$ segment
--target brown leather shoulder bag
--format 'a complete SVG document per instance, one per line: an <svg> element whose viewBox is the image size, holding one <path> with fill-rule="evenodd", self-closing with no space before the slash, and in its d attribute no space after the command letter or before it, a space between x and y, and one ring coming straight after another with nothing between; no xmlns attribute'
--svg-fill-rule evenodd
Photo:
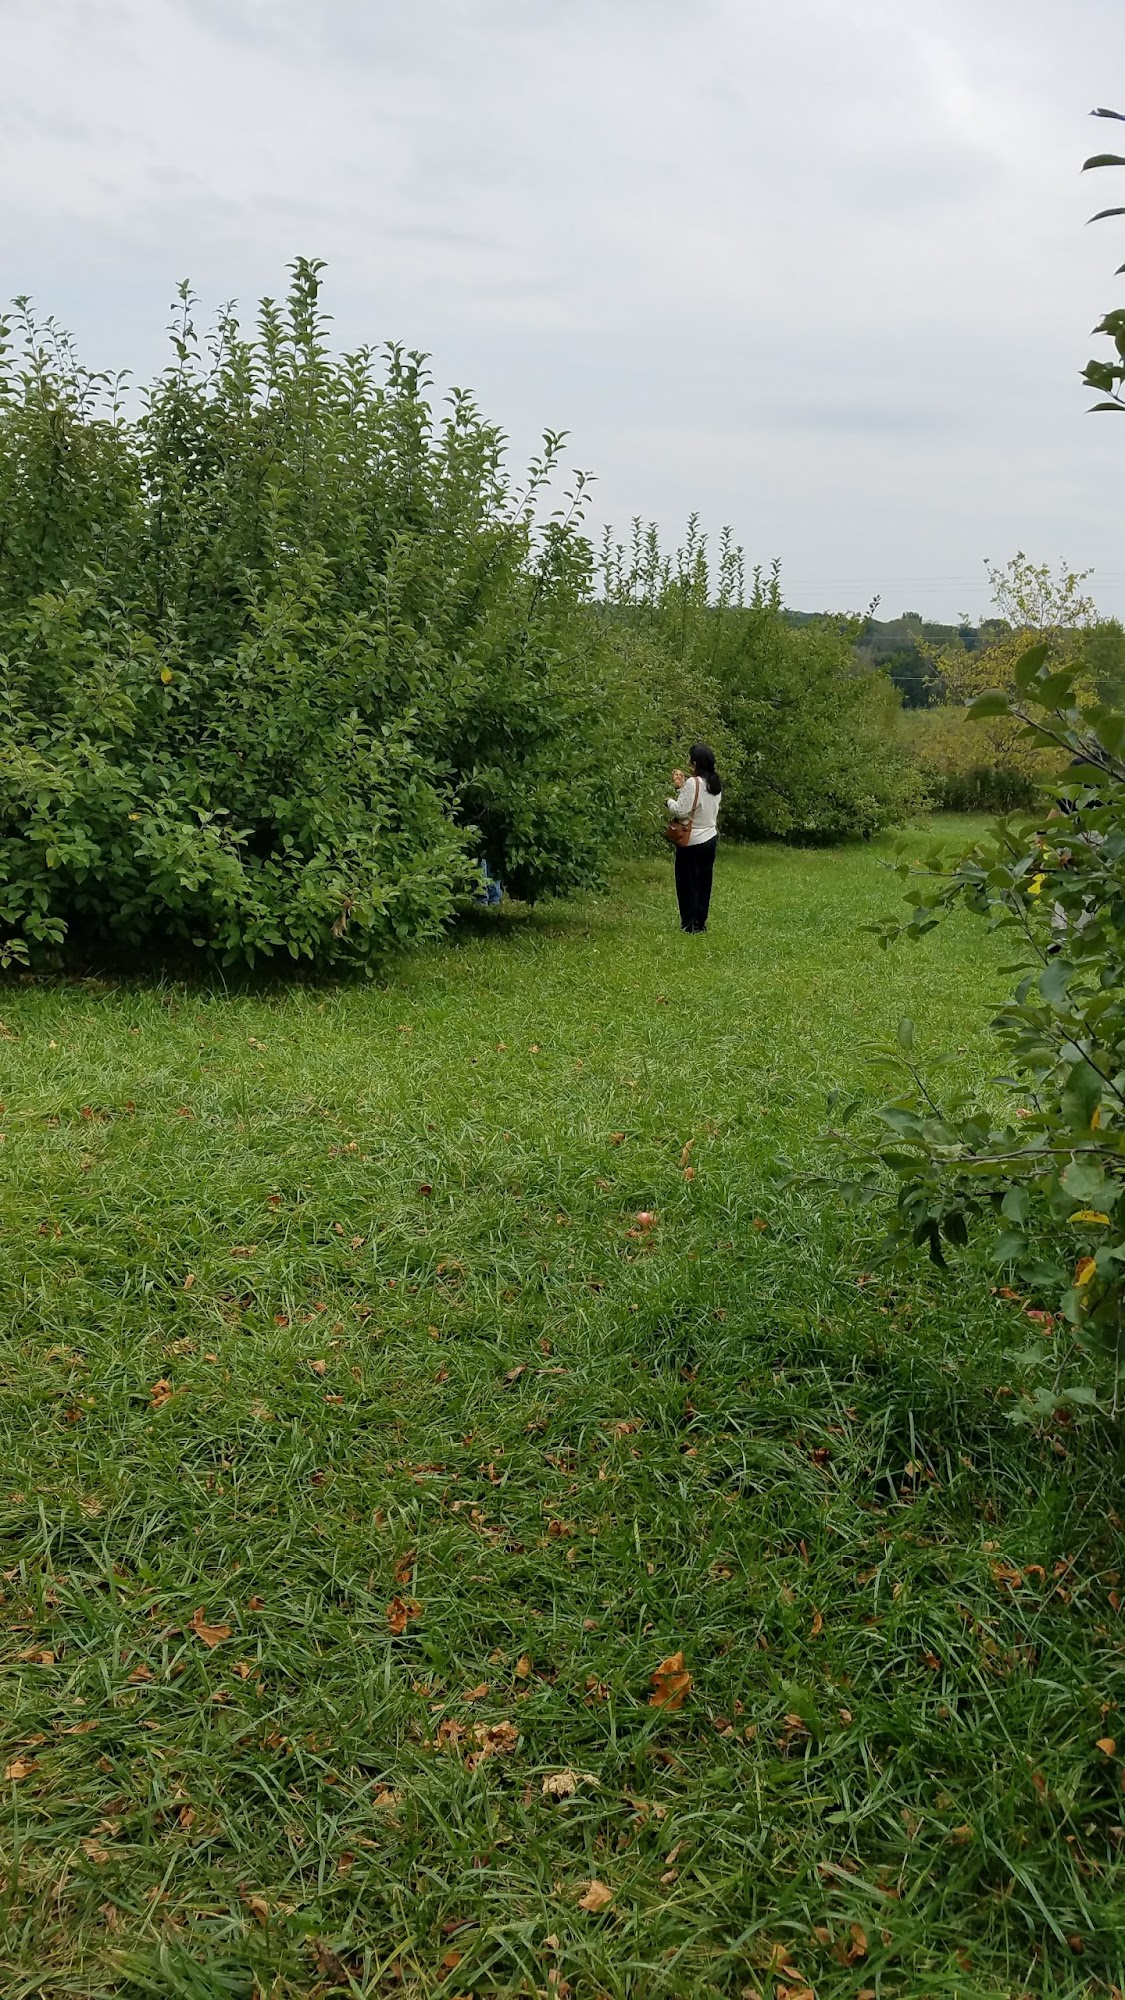
<svg viewBox="0 0 1125 2000"><path fill-rule="evenodd" d="M700 779L695 776L694 781L695 788L691 815L686 821L674 818L669 821L664 830L665 838L672 844L678 847L688 846L693 827L695 815L698 808Z"/></svg>

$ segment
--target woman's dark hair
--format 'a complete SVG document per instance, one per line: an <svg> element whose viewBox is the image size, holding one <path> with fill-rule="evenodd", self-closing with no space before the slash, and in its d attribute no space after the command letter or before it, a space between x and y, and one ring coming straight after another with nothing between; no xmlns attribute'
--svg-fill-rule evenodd
<svg viewBox="0 0 1125 2000"><path fill-rule="evenodd" d="M714 796L720 795L722 788L721 780L717 771L714 752L707 744L697 743L692 746L690 752L690 761L694 766L697 775L704 780L708 792Z"/></svg>

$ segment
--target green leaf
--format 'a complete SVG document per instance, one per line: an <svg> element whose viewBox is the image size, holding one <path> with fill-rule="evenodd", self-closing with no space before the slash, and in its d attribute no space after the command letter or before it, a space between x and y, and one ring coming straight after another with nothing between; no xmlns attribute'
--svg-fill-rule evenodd
<svg viewBox="0 0 1125 2000"><path fill-rule="evenodd" d="M999 1265L1017 1262L1027 1249L1027 1239L1019 1230L1008 1230L1001 1233L996 1240L992 1254L994 1263Z"/></svg>
<svg viewBox="0 0 1125 2000"><path fill-rule="evenodd" d="M1041 995L1054 1007L1060 1008L1065 1005L1069 981L1074 976L1075 968L1067 961L1056 957L1039 975L1038 984Z"/></svg>
<svg viewBox="0 0 1125 2000"><path fill-rule="evenodd" d="M1003 715L1011 713L1011 704L1008 696L999 690L990 690L983 693L972 702L967 711L969 719L974 720Z"/></svg>
<svg viewBox="0 0 1125 2000"><path fill-rule="evenodd" d="M1074 669L1064 669L1047 677L1028 690L1030 699L1038 706L1050 710L1060 707L1073 691L1074 677Z"/></svg>
<svg viewBox="0 0 1125 2000"><path fill-rule="evenodd" d="M901 1047L907 1051L911 1051L913 1047L914 1035L914 1023L910 1017L903 1016L899 1022L897 1030L897 1039Z"/></svg>
<svg viewBox="0 0 1125 2000"><path fill-rule="evenodd" d="M1068 1126L1072 1131L1086 1133L1092 1129L1093 1114L1100 1104L1105 1085L1102 1076L1084 1057L1071 1068L1061 1094L1061 1111Z"/></svg>
<svg viewBox="0 0 1125 2000"><path fill-rule="evenodd" d="M1069 1164L1061 1176L1061 1185L1071 1199L1082 1207L1105 1212L1112 1208L1118 1197L1119 1189L1106 1177L1096 1160L1076 1159Z"/></svg>
<svg viewBox="0 0 1125 2000"><path fill-rule="evenodd" d="M1125 157L1107 153L1092 156L1083 162L1082 172L1105 167L1125 166Z"/></svg>
<svg viewBox="0 0 1125 2000"><path fill-rule="evenodd" d="M1013 673L1016 685L1021 692L1025 692L1036 677L1047 660L1050 646L1045 642L1039 642L1029 648L1018 657L1014 664Z"/></svg>
<svg viewBox="0 0 1125 2000"><path fill-rule="evenodd" d="M876 1115L886 1124L905 1137L923 1140L925 1133L924 1121L914 1112L892 1105L877 1107Z"/></svg>

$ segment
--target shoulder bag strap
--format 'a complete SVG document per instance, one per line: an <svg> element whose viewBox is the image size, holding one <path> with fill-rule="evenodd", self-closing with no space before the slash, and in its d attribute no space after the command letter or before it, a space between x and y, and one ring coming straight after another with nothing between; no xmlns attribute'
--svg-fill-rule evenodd
<svg viewBox="0 0 1125 2000"><path fill-rule="evenodd" d="M687 822L687 832L689 837L693 829L695 816L698 809L700 780L698 776L693 779L695 787L692 810L691 814Z"/></svg>

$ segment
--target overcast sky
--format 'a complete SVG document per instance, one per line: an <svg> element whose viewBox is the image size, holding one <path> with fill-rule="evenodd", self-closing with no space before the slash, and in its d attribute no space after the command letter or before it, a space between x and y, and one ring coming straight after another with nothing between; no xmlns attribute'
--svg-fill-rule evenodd
<svg viewBox="0 0 1125 2000"><path fill-rule="evenodd" d="M1125 614L1125 555L1119 534L1125 423L1083 414L1090 399L1078 379L1095 317L1124 298L1125 228L1083 225L1091 209L1125 199L1125 175L1078 175L1082 158L1125 132L1085 116L1095 102L1125 107L1125 9L1118 0L414 0L0 0L0 235L4 294L27 292L73 328L88 362L154 371L176 281L188 275L207 304L283 290L286 264L297 252L327 259L327 296L342 346L394 337L432 352L437 380L469 385L523 457L545 425L569 430L571 461L596 473L598 519L653 517L674 538L691 508L714 530L729 521L752 562L781 557L788 601L802 607L913 609L946 618L987 607L982 559L1027 554L1095 568L1092 589L1103 610Z"/></svg>

